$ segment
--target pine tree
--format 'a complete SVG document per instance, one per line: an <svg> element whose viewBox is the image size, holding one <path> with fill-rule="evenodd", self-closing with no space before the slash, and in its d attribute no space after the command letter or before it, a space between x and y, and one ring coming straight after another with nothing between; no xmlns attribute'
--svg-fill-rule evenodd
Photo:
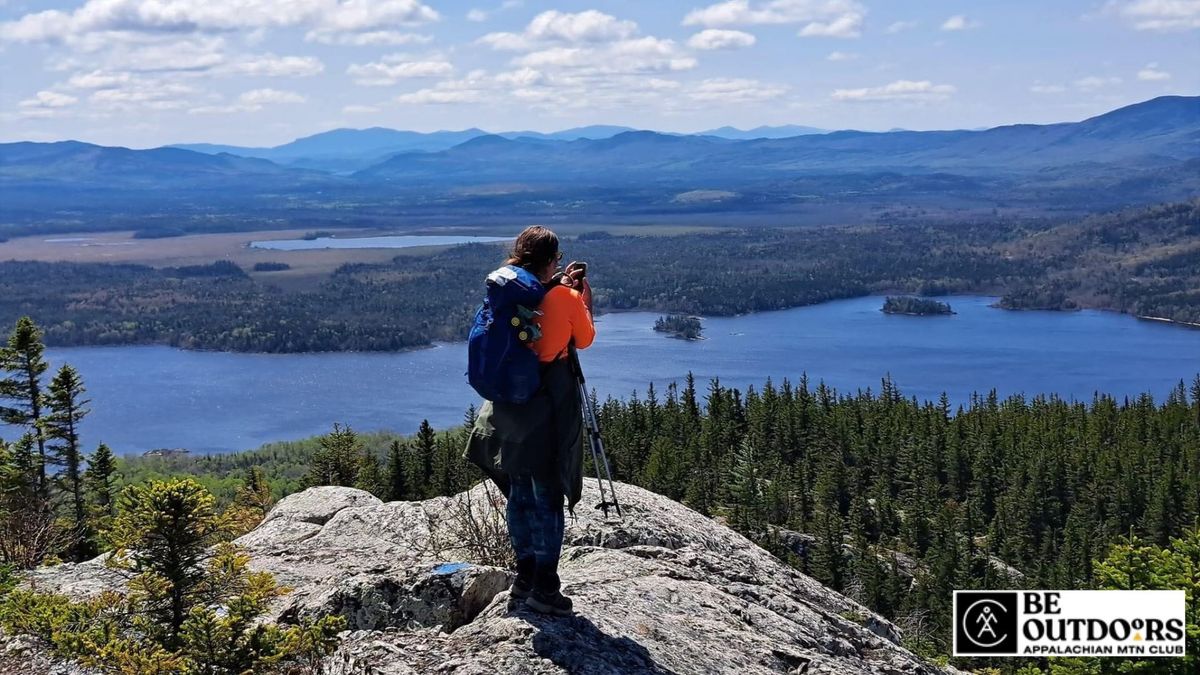
<svg viewBox="0 0 1200 675"><path fill-rule="evenodd" d="M764 482L762 461L752 442L748 438L738 445L731 474L731 492L733 499L733 527L739 531L754 536L764 532L766 528L765 510L762 487Z"/></svg>
<svg viewBox="0 0 1200 675"><path fill-rule="evenodd" d="M84 474L84 482L88 503L89 531L100 538L111 528L112 520L116 515L117 481L117 471L116 458L108 446L101 443L88 460L88 467Z"/></svg>
<svg viewBox="0 0 1200 675"><path fill-rule="evenodd" d="M111 563L138 576L130 585L141 593L159 600L147 603L148 626L152 632L162 634L159 642L169 649L177 649L181 644L180 631L193 608L205 606L207 594L204 563L214 555L213 547L227 537L225 522L216 510L216 501L210 493L192 479L177 479L132 486L121 494L119 514L114 523L113 538L116 547Z"/></svg>
<svg viewBox="0 0 1200 675"><path fill-rule="evenodd" d="M230 522L229 526L233 534L239 536L251 531L263 521L274 502L270 485L265 473L261 467L255 466L249 469L242 484L238 489L233 500L225 515Z"/></svg>
<svg viewBox="0 0 1200 675"><path fill-rule="evenodd" d="M393 440L389 448L387 463L387 500L392 501L403 501L408 499L408 482L406 466L408 461L405 455L408 454L407 446L401 440Z"/></svg>
<svg viewBox="0 0 1200 675"><path fill-rule="evenodd" d="M354 487L369 492L377 497L386 498L388 493L388 485L378 457L370 451L364 451L360 456L358 469Z"/></svg>
<svg viewBox="0 0 1200 675"><path fill-rule="evenodd" d="M89 411L85 406L90 402L82 398L85 388L77 372L69 365L63 365L51 381L46 399L46 415L41 419L51 463L61 468L55 479L56 485L67 495L70 502L70 516L74 541L69 554L74 561L83 561L96 554L88 514L83 472L84 460L78 433L79 425Z"/></svg>
<svg viewBox="0 0 1200 675"><path fill-rule="evenodd" d="M63 535L48 498L38 486L38 479L42 466L35 446L36 442L33 433L26 433L0 453L0 561L23 569L38 566L62 544Z"/></svg>
<svg viewBox="0 0 1200 675"><path fill-rule="evenodd" d="M361 462L360 442L356 433L349 427L344 427L335 423L333 431L319 439L320 448L314 455L311 461L309 470L303 482L307 486L329 485L347 487L353 487L356 483Z"/></svg>
<svg viewBox="0 0 1200 675"><path fill-rule="evenodd" d="M436 495L436 487L433 478L433 467L437 450L437 444L436 433L427 419L423 419L418 431L415 441L415 450L419 464L420 473L413 488L415 494L419 494L423 497L431 497Z"/></svg>
<svg viewBox="0 0 1200 675"><path fill-rule="evenodd" d="M31 430L38 450L37 488L48 501L49 491L48 477L46 467L48 461L45 440L41 424L43 400L41 377L49 367L43 358L44 350L40 330L30 317L23 317L18 320L5 348L0 348L0 373L7 372L8 376L0 379L0 401L7 399L11 402L9 406L0 405L0 423L26 427Z"/></svg>

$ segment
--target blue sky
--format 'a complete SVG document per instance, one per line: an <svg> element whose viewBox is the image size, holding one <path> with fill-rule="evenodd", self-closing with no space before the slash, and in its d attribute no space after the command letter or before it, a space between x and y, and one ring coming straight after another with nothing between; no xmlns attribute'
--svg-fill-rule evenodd
<svg viewBox="0 0 1200 675"><path fill-rule="evenodd" d="M1197 94L1200 89L1200 0L1140 0L967 2L960 0L785 0L553 2L526 0L109 0L58 1L0 0L0 141L77 139L136 148L187 141L269 146L330 128L382 126L427 131L475 126L494 131L525 129L545 131L598 123L685 132L725 125L801 124L826 128L972 128L1019 122L1041 123L1079 119L1162 94Z"/></svg>

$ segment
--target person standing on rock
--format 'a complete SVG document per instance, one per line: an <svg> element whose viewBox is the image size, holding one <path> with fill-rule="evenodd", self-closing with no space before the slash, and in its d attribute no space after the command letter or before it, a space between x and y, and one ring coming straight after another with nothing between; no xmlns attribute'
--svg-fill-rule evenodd
<svg viewBox="0 0 1200 675"><path fill-rule="evenodd" d="M528 344L538 355L540 388L527 403L484 402L468 441L465 458L479 466L503 491L507 499L507 523L517 562L517 575L511 589L511 596L525 599L526 605L536 611L566 616L572 613L572 601L561 593L558 566L564 532L563 501L571 511L581 497L583 474L582 400L568 360L569 346L585 349L595 340L591 291L584 264L573 262L562 272L557 272L562 256L557 235L546 227L530 226L517 237L506 264L526 269L549 289L537 309L541 314L533 319L542 336Z"/></svg>

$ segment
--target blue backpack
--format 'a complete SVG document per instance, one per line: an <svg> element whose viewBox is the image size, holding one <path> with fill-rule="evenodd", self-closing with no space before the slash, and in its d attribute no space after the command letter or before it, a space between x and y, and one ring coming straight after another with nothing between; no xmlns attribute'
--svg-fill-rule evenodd
<svg viewBox="0 0 1200 675"><path fill-rule="evenodd" d="M487 296L475 315L468 339L468 382L481 397L493 402L526 403L540 386L539 362L536 354L527 344L540 337L540 332L532 321L547 290L533 274L523 268L509 265L500 268L489 274L486 281Z"/></svg>

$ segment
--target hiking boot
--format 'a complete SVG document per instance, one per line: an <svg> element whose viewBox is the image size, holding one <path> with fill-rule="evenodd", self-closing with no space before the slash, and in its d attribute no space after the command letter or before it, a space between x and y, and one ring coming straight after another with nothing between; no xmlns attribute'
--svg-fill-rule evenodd
<svg viewBox="0 0 1200 675"><path fill-rule="evenodd" d="M535 588L525 600L525 604L530 608L540 613L567 617L572 615L572 600L558 591L547 591Z"/></svg>
<svg viewBox="0 0 1200 675"><path fill-rule="evenodd" d="M533 558L518 560L516 564L516 577L510 589L510 596L516 598L527 598L533 589L536 564Z"/></svg>

